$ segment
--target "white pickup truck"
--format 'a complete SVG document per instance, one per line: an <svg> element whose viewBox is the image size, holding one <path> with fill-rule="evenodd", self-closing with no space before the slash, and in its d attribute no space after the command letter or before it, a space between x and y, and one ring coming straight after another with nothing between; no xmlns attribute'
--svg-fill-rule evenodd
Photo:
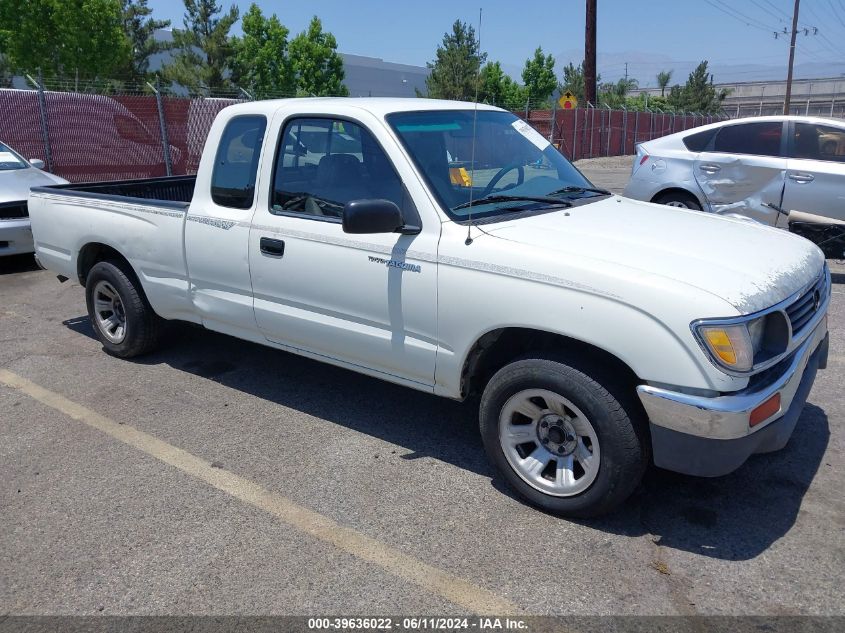
<svg viewBox="0 0 845 633"><path fill-rule="evenodd" d="M43 266L84 286L91 321L107 353L126 358L154 350L165 320L180 320L457 400L480 394L480 427L486 451L507 482L527 501L564 516L593 516L615 507L635 489L648 463L693 475L718 476L737 469L751 454L781 449L790 438L817 372L827 362L830 275L821 252L806 239L749 222L628 200L593 187L549 142L512 114L489 106L419 99L293 99L240 104L224 109L213 124L196 177L32 188L29 204L37 257Z"/></svg>

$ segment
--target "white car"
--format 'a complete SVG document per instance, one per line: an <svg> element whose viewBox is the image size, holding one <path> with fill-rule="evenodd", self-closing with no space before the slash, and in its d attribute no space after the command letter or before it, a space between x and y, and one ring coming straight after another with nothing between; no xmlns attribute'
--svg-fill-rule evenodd
<svg viewBox="0 0 845 633"><path fill-rule="evenodd" d="M827 235L845 235L845 122L815 117L769 116L724 121L688 130L639 144L630 181L623 193L626 197L680 207L726 214L738 213L768 225L788 228L818 243ZM826 241L829 256L842 257L845 239Z"/></svg>
<svg viewBox="0 0 845 633"><path fill-rule="evenodd" d="M629 200L593 187L545 138L511 113L490 106L423 99L322 99L250 102L222 109L211 129L196 177L35 188L29 198L38 260L49 269L84 286L91 323L106 352L127 358L155 349L165 320L180 320L448 398L481 395L479 417L484 449L510 485L529 502L562 515L591 516L612 509L635 489L648 463L691 474L715 476L737 469L751 454L783 448L795 427L817 372L827 361L830 275L821 252L805 239L753 223Z"/></svg>
<svg viewBox="0 0 845 633"><path fill-rule="evenodd" d="M35 251L27 208L27 203L30 187L68 183L64 179L43 171L44 163L37 159L26 160L8 146L0 142L0 256L29 253Z"/></svg>

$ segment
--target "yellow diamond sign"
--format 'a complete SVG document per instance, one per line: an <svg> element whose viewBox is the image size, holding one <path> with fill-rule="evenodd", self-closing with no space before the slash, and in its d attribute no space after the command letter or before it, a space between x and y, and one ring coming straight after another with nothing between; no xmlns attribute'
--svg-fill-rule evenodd
<svg viewBox="0 0 845 633"><path fill-rule="evenodd" d="M578 103L577 99L574 94L569 91L567 91L561 95L558 102L561 108L565 110L574 109L576 108Z"/></svg>

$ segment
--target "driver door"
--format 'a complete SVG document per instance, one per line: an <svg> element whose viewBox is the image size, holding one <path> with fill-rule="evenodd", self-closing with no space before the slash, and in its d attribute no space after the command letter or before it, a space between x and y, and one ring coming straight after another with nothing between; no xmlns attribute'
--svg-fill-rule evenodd
<svg viewBox="0 0 845 633"><path fill-rule="evenodd" d="M380 198L394 201L402 209L406 224L421 224L416 209L393 164L372 132L364 123L347 119L316 117L292 117L276 124L282 140L276 151L270 187L253 219L250 237L249 261L255 299L254 306L257 323L267 340L316 356L431 388L434 382L436 343L437 272L436 253L440 232L440 223L427 222L416 235L386 234L346 235L341 224L342 207L350 200Z"/></svg>

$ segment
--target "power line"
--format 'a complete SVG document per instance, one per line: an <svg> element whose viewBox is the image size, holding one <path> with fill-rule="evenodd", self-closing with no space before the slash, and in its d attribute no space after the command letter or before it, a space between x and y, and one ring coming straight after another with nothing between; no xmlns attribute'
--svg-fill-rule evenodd
<svg viewBox="0 0 845 633"><path fill-rule="evenodd" d="M784 11L774 4L769 0L761 0L773 8L776 12L781 13L784 17L789 18L789 14Z"/></svg>
<svg viewBox="0 0 845 633"><path fill-rule="evenodd" d="M766 32L776 31L778 28L768 26L756 18L753 18L726 4L721 0L705 0L706 3L729 16L741 22L747 26Z"/></svg>

